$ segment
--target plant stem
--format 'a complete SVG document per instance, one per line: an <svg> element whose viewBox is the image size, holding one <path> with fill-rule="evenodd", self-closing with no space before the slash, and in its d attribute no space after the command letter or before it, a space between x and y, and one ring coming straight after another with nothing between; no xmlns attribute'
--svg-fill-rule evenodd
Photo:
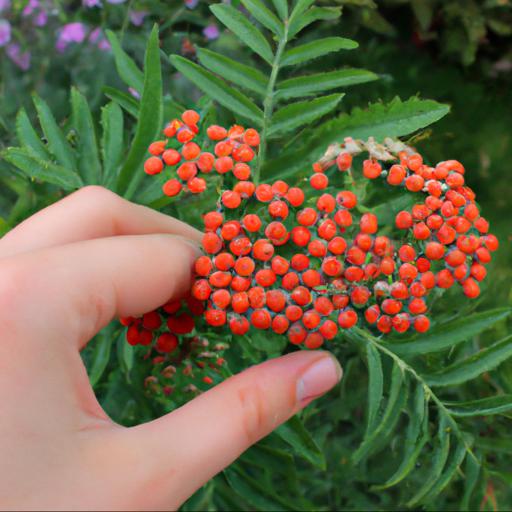
<svg viewBox="0 0 512 512"><path fill-rule="evenodd" d="M121 28L120 35L120 42L122 45L124 38L124 37L130 21L130 12L132 8L133 2L133 0L130 0L127 7Z"/></svg>
<svg viewBox="0 0 512 512"><path fill-rule="evenodd" d="M480 464L478 459L473 452L470 445L467 442L456 421L442 401L436 395L424 379L417 373L415 369L408 364L389 349L382 345L372 336L370 336L361 329L355 328L354 332L363 338L368 342L373 344L376 348L394 360L399 367L408 372L421 384L427 396L431 397L433 401L442 414L446 416L453 429L454 432L457 437L462 443L467 452L474 460Z"/></svg>
<svg viewBox="0 0 512 512"><path fill-rule="evenodd" d="M255 173L254 180L257 185L259 182L261 169L265 160L267 151L267 143L268 133L275 104L274 100L275 90L275 86L279 72L281 59L288 40L288 20L284 20L284 32L282 37L279 42L272 65L272 68L263 104L264 110L264 114L261 141L258 157L258 167Z"/></svg>

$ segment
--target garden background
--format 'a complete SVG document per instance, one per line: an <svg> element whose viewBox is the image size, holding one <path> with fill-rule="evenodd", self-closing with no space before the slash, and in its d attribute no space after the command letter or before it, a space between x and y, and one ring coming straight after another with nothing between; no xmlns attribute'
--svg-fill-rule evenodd
<svg viewBox="0 0 512 512"><path fill-rule="evenodd" d="M432 373L485 348L509 335L512 273L511 183L512 141L512 2L508 0L333 0L316 4L315 22L305 28L304 42L338 35L358 41L357 50L329 53L305 69L320 72L347 66L372 71L347 88L335 114L370 112L366 120L403 137L433 162L454 158L464 162L468 184L477 192L478 202L502 244L490 267L484 291L475 304L453 301L446 304L436 334L453 335L454 347L424 352L420 366ZM145 110L139 99L148 85L144 57L154 23L159 27L159 54L163 80L163 120L178 116L186 108L211 109L211 101L180 72L168 55L178 55L197 62L197 46L230 57L243 64L261 68L260 60L212 13L210 3L196 0L176 1L62 0L0 1L0 233L5 233L26 217L63 196L74 186L49 176L55 171L25 153L9 151L5 148L30 145L31 136L42 141L39 157L57 153L60 142L76 150L89 129L99 138L107 125L122 141L117 150L122 161L140 131L136 121L143 115L158 118L158 113ZM469 414L453 415L476 452L474 461L468 456L464 465L456 463L457 451L439 468L434 467L439 453L434 431L422 443L417 436L410 441L407 417L384 432L381 445L372 450L378 458L354 462L352 455L364 437L368 381L364 351L355 344L334 348L346 371L342 384L296 419L246 453L237 463L202 489L183 508L187 510L342 510L414 508L506 510L512 508L511 426L512 361L508 355L481 369L476 378L461 381L444 393L443 399L463 402L498 395L498 399ZM125 342L115 323L83 353L100 401L113 419L127 426L148 420L174 407L177 403L153 396L143 385L149 370ZM450 108L449 115L432 114L434 123L415 123L404 114L415 109L414 97L431 99ZM235 349L230 369L234 372L276 353L262 343ZM305 138L313 138L322 126L322 118L313 122L308 131L282 139L285 147L307 148ZM397 485L381 486L401 467L403 443L413 449L404 455L413 463ZM155 198L152 190L142 183L135 200L175 213ZM255 3L233 1L231 5L250 19ZM433 486L415 499L415 493L429 477ZM219 117L229 123L238 119L221 107ZM400 122L413 124L401 134L395 128ZM433 112L445 107L430 105ZM383 362L386 380L390 371ZM40 122L45 136L38 136ZM421 456L413 448L424 448ZM437 425L436 412L430 419ZM301 170L309 172L310 162Z"/></svg>

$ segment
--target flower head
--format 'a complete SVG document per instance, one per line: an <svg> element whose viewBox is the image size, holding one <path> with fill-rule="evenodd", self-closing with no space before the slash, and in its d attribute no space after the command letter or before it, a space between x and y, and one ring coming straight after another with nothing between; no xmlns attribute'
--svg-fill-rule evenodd
<svg viewBox="0 0 512 512"><path fill-rule="evenodd" d="M42 27L46 25L48 20L48 14L46 10L40 10L35 16L33 19L33 24L38 27Z"/></svg>
<svg viewBox="0 0 512 512"><path fill-rule="evenodd" d="M26 17L31 15L40 7L40 3L39 0L29 0L22 12L22 16Z"/></svg>
<svg viewBox="0 0 512 512"><path fill-rule="evenodd" d="M65 25L61 28L58 34L56 45L56 47L59 52L63 52L70 44L75 43L81 43L85 40L86 36L86 28L84 24L79 22L74 22Z"/></svg>
<svg viewBox="0 0 512 512"><path fill-rule="evenodd" d="M131 23L135 26L140 26L143 24L144 20L148 14L147 11L139 11L131 10L129 14L130 19Z"/></svg>
<svg viewBox="0 0 512 512"><path fill-rule="evenodd" d="M459 284L467 298L476 298L480 292L480 282L487 276L485 268L498 244L475 202L475 193L465 185L465 168L456 160L443 161L434 166L425 164L421 155L399 141L387 140L382 145L371 139L365 142L347 138L343 143L330 146L322 159L314 164L309 183L304 189L292 186L281 180L257 185L251 181L251 166L261 139L255 130L234 126L228 130L220 126L209 126L206 131L207 152L197 142L200 117L195 111L186 111L181 118L172 121L163 129L166 139L152 143L143 169L151 176L170 170L171 176L163 185L163 194L172 197L185 193L200 194L206 190L208 173L220 174L225 184L215 209L204 215L203 255L196 262L192 297L204 305L203 320L211 327L228 327L235 335L243 335L253 328L286 335L291 343L313 349L336 337L340 331L360 325L383 334L428 330L432 289L443 290ZM393 211L372 210L361 202L353 180L374 182L374 186L399 190L412 199L410 208ZM176 139L169 148L169 139Z"/></svg>
<svg viewBox="0 0 512 512"><path fill-rule="evenodd" d="M10 60L15 64L22 70L25 71L29 69L31 60L31 55L29 51L22 52L20 45L16 43L13 43L6 47L6 53Z"/></svg>
<svg viewBox="0 0 512 512"><path fill-rule="evenodd" d="M9 9L11 5L11 4L10 0L0 0L0 13Z"/></svg>
<svg viewBox="0 0 512 512"><path fill-rule="evenodd" d="M112 48L109 42L105 37L101 28L98 27L89 34L88 41L93 44L97 46L100 50L104 51L108 51Z"/></svg>
<svg viewBox="0 0 512 512"><path fill-rule="evenodd" d="M0 47L6 46L10 41L11 39L11 26L9 22L9 21L0 19Z"/></svg>
<svg viewBox="0 0 512 512"><path fill-rule="evenodd" d="M214 40L218 38L220 34L219 27L215 24L209 24L209 25L205 27L203 31L203 35L209 40Z"/></svg>

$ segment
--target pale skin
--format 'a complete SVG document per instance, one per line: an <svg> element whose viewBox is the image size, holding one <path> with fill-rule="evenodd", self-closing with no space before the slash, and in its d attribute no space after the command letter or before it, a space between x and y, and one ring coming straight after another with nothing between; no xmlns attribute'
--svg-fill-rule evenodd
<svg viewBox="0 0 512 512"><path fill-rule="evenodd" d="M231 378L168 415L130 429L115 424L102 409L93 392L79 353L96 333L117 316L135 316L154 309L172 297L180 297L190 286L192 262L199 252L200 233L193 228L163 214L130 203L101 188L88 186L33 216L0 239L0 509L11 510L175 510L197 489L238 457L246 449L340 381L342 370L333 357L322 351L301 351L257 365Z"/></svg>

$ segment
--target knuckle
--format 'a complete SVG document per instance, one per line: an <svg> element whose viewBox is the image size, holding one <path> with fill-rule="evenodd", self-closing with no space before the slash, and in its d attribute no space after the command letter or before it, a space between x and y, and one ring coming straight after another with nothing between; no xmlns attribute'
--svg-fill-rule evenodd
<svg viewBox="0 0 512 512"><path fill-rule="evenodd" d="M94 223L94 221L100 222L104 230L114 235L123 232L119 225L119 210L122 206L123 202L122 198L113 192L99 185L89 185L80 189L71 196L76 201L80 203L81 207L88 212L90 222Z"/></svg>
<svg viewBox="0 0 512 512"><path fill-rule="evenodd" d="M271 430L273 426L272 417L268 398L263 388L258 383L253 381L246 385L244 385L237 390L237 399L242 418L242 423L243 433L248 444L254 444Z"/></svg>
<svg viewBox="0 0 512 512"><path fill-rule="evenodd" d="M85 201L86 203L90 203L103 205L107 202L117 201L120 197L108 189L98 185L89 185L80 189L72 195L77 199Z"/></svg>
<svg viewBox="0 0 512 512"><path fill-rule="evenodd" d="M115 305L116 301L113 290L111 290L107 287L100 286L92 289L90 294L82 304L83 308L83 318L88 318L92 321L87 322L83 330L83 339L89 339L107 325L113 319L115 312Z"/></svg>
<svg viewBox="0 0 512 512"><path fill-rule="evenodd" d="M31 290L31 278L37 279L31 269L9 258L8 260L3 260L0 264L0 324L4 334L8 332L12 333L18 330L16 323L18 319L18 313L26 310L26 305L27 297Z"/></svg>
<svg viewBox="0 0 512 512"><path fill-rule="evenodd" d="M27 288L26 284L29 279L30 281L30 270L12 260L8 259L0 264L0 307L5 306L6 304L11 306L17 302L18 298L26 298L26 294Z"/></svg>

